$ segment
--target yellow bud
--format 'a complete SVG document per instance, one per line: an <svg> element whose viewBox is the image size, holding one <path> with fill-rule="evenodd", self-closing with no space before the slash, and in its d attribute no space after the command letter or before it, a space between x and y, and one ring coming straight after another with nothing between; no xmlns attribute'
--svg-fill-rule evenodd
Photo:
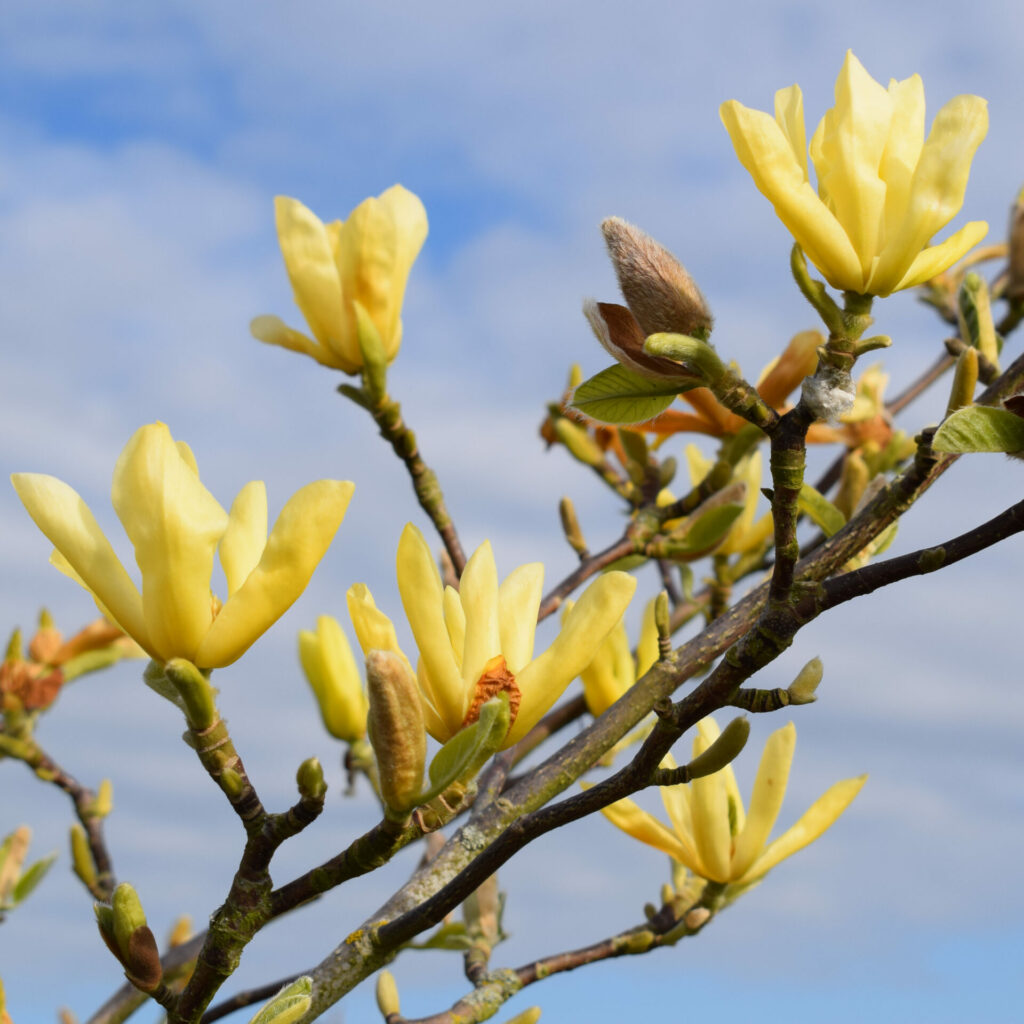
<svg viewBox="0 0 1024 1024"><path fill-rule="evenodd" d="M300 795L305 799L322 800L327 788L324 778L322 766L317 758L313 757L302 762L298 770L296 778Z"/></svg>
<svg viewBox="0 0 1024 1024"><path fill-rule="evenodd" d="M426 734L418 684L404 659L392 651L370 650L366 659L369 704L368 733L378 762L381 796L388 810L399 815L406 813L415 805L422 786L426 757Z"/></svg>
<svg viewBox="0 0 1024 1024"><path fill-rule="evenodd" d="M956 410L972 404L979 373L978 351L972 347L967 347L961 353L957 361L946 411L947 417Z"/></svg>
<svg viewBox="0 0 1024 1024"><path fill-rule="evenodd" d="M578 461L590 466L599 466L604 460L604 455L601 449L585 430L572 421L565 418L558 418L554 424L554 431L557 438Z"/></svg>
<svg viewBox="0 0 1024 1024"><path fill-rule="evenodd" d="M98 818L104 818L110 814L113 808L113 788L111 779L102 779L96 796L89 808L89 813Z"/></svg>
<svg viewBox="0 0 1024 1024"><path fill-rule="evenodd" d="M560 519L566 539L575 552L581 557L585 557L588 551L586 543L581 531L573 503L568 497L563 497L559 504Z"/></svg>
<svg viewBox="0 0 1024 1024"><path fill-rule="evenodd" d="M711 775L723 769L735 759L746 744L750 730L749 722L745 716L739 716L731 721L710 746L687 765L690 780Z"/></svg>
<svg viewBox="0 0 1024 1024"><path fill-rule="evenodd" d="M695 907L686 914L684 918L684 922L687 928L691 930L695 930L701 927L709 920L711 913L709 909L705 907Z"/></svg>
<svg viewBox="0 0 1024 1024"><path fill-rule="evenodd" d="M792 705L800 705L814 702L817 698L815 692L823 676L823 665L820 658L814 657L803 667L787 690Z"/></svg>
<svg viewBox="0 0 1024 1024"><path fill-rule="evenodd" d="M74 823L70 830L70 840L73 869L76 875L91 892L97 884L97 872L92 854L84 828L78 823Z"/></svg>
<svg viewBox="0 0 1024 1024"><path fill-rule="evenodd" d="M219 783L222 789L229 798L234 799L240 797L245 788L245 780L241 774L233 768L227 767L222 770L219 777Z"/></svg>
<svg viewBox="0 0 1024 1024"><path fill-rule="evenodd" d="M382 1015L387 1018L390 1014L400 1014L400 1005L398 992L394 977L389 971L383 970L378 975L376 987L376 998L378 1007Z"/></svg>

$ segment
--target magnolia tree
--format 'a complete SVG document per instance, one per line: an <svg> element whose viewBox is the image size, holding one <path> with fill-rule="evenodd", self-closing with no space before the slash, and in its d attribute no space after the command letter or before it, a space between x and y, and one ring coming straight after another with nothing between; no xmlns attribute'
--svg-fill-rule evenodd
<svg viewBox="0 0 1024 1024"><path fill-rule="evenodd" d="M1024 210L1016 206L1008 243L976 248L988 226L974 221L934 246L929 243L961 208L971 160L988 127L985 101L961 95L941 108L926 138L921 79L878 85L850 53L836 82L836 100L809 141L817 188L810 181L800 89L777 92L774 116L729 100L720 113L739 158L793 236L792 277L823 325L796 335L754 385L712 340L712 319L700 291L677 260L646 233L614 217L601 225L626 305L588 301L583 312L614 364L586 382L573 370L568 391L548 408L541 435L602 480L629 517L620 537L592 553L567 498L560 505L565 537L580 565L545 593L541 564L522 565L500 583L488 542L466 557L440 485L388 390L387 369L400 350L404 286L428 229L421 201L399 185L359 204L346 220L325 224L294 198L276 200L277 234L307 334L270 315L253 320L252 334L354 378L337 389L369 414L406 469L436 537L407 525L396 546L400 607L379 608L363 583L346 592L358 660L340 623L325 615L298 642L301 666L353 779L363 778L380 802L380 822L298 877L271 880L274 853L323 813L326 785L315 758L298 766L296 803L280 811L264 806L229 731L211 673L243 656L302 593L344 519L354 484L321 479L298 490L269 531L263 483L246 484L227 512L201 481L190 449L160 422L138 428L113 468L112 503L136 554L140 588L72 487L46 474L17 473L12 481L28 513L54 546L53 564L92 593L103 616L66 641L45 613L26 647L16 631L3 660L0 754L71 797L73 870L94 898L99 934L129 980L89 1020L119 1022L153 999L173 1024L194 1024L262 1003L253 1022L313 1020L375 973L378 1003L387 1024L404 1022L395 983L384 967L416 941L463 956L466 994L421 1021L484 1021L518 992L560 972L693 939L776 865L822 835L856 797L865 777L835 782L788 831L772 839L794 752L792 723L769 736L747 802L731 770L749 733L748 717L814 701L823 665L811 659L787 688L758 689L755 678L820 614L904 578L940 570L1024 528L1024 503L929 549L883 558L901 517L963 452L1024 450L1024 360L1001 367L1002 342L1024 316ZM91 791L39 746L35 727L66 683L126 657L145 658L145 684L181 710L190 747L245 832L232 885L201 935L178 930L162 948L145 922L144 894L118 879L103 824L112 807L109 782ZM518 966L501 965L501 867L534 839L599 811L615 826L672 858L658 901L628 930ZM400 849L419 843L424 856L411 878L362 923L347 922L334 947L298 978L227 997L223 991L248 943L271 921L386 864ZM857 369L859 358L891 343L870 333L874 300L915 287L949 333L942 355L896 398L884 401L881 369ZM49 866L27 857L28 827L17 827L0 848L0 915L17 908ZM952 370L946 418L912 437L891 427L892 416ZM833 445L835 461L813 484L804 473L807 443ZM631 569L656 563L664 589L639 598ZM537 621L558 614L562 629L544 652L534 650ZM651 816L629 798L658 786L666 817ZM639 636L629 637L622 616L633 601L645 600ZM688 432L716 439L713 458L678 440ZM400 648L393 619L404 614L417 650ZM228 583L224 597L210 593L215 555ZM678 647L672 637L692 622L703 627ZM761 492L772 511L755 518ZM535 1022L536 1006L513 1019ZM583 695L565 695L579 677Z"/></svg>

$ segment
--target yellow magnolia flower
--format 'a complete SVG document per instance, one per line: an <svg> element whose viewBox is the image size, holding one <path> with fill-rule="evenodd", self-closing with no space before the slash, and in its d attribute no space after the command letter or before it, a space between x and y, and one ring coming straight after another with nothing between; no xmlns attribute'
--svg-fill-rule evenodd
<svg viewBox="0 0 1024 1024"><path fill-rule="evenodd" d="M347 743L354 743L366 736L368 701L357 666L345 634L337 620L330 616L320 616L317 621L316 631L301 630L299 634L299 654L304 673L315 695L325 727L332 736Z"/></svg>
<svg viewBox="0 0 1024 1024"><path fill-rule="evenodd" d="M428 545L418 529L409 523L403 532L397 553L397 576L402 603L420 654L417 673L427 731L442 744L476 719L483 702L501 692L508 692L513 721L502 748L510 746L523 737L589 663L599 645L620 619L636 588L636 579L624 572L606 572L588 587L562 625L559 635L542 655L532 656L544 573L540 562L517 567L499 586L491 545L486 541L473 553L462 575L459 590L444 586ZM349 611L363 651L390 650L403 657L392 622L376 606L366 585L358 584L348 590Z"/></svg>
<svg viewBox="0 0 1024 1024"><path fill-rule="evenodd" d="M287 326L276 316L260 316L251 321L251 332L258 340L309 355L324 365L355 375L364 363L358 339L357 307L361 307L377 330L389 363L397 355L402 335L401 311L408 274L427 235L427 217L422 203L416 195L397 184L378 196L366 199L352 211L347 220L325 224L298 200L282 196L275 198L276 225L281 250L297 304L313 334L312 338Z"/></svg>
<svg viewBox="0 0 1024 1024"><path fill-rule="evenodd" d="M228 514L200 481L193 454L186 444L174 441L166 425L157 422L136 430L118 459L113 475L112 504L133 546L142 579L141 596L83 499L69 486L52 476L24 473L11 476L15 489L35 523L55 546L54 564L91 591L103 612L158 662L181 656L202 668L221 667L238 659L300 596L342 522L355 485L346 481L321 480L304 486L285 504L268 538L266 492L262 481L252 481L241 490ZM218 552L227 582L228 598L223 605L210 593L214 556Z"/></svg>
<svg viewBox="0 0 1024 1024"><path fill-rule="evenodd" d="M826 113L809 142L817 180L817 194L809 182L802 97L797 85L776 92L774 117L730 100L719 111L740 160L806 254L834 288L880 296L918 285L949 267L985 236L987 223L972 221L940 244L928 247L931 239L962 207L972 156L988 130L987 105L980 96L957 95L938 112L926 141L924 136L925 108L923 85L918 75L883 86L871 77L849 50L835 86L835 106Z"/></svg>
<svg viewBox="0 0 1024 1024"><path fill-rule="evenodd" d="M616 701L642 677L658 659L658 640L654 614L654 603L652 599L645 607L635 662L631 651L625 625L621 619L597 649L592 661L580 674L587 706L591 714L597 717ZM567 619L574 605L567 601L563 621Z"/></svg>
<svg viewBox="0 0 1024 1024"><path fill-rule="evenodd" d="M744 808L731 766L685 785L660 788L660 792L671 823L671 829L627 798L603 809L609 820L635 838L664 852L696 875L717 883L747 884L756 881L783 860L813 842L837 820L863 786L866 776L840 781L824 793L789 830L769 844L767 839L774 825L784 797L795 746L796 729L791 722L768 738L760 764L748 813ZM699 723L693 747L694 758L707 749L720 734L714 719L708 718Z"/></svg>

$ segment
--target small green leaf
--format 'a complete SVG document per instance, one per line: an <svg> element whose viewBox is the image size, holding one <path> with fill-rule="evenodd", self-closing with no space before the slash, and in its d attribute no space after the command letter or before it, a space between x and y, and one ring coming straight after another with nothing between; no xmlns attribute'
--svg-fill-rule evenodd
<svg viewBox="0 0 1024 1024"><path fill-rule="evenodd" d="M699 517L687 531L684 538L685 548L694 552L706 553L723 540L735 521L744 510L744 505L731 503L710 509Z"/></svg>
<svg viewBox="0 0 1024 1024"><path fill-rule="evenodd" d="M645 564L648 560L646 556L642 554L633 554L624 556L605 567L604 572L617 571L628 571L641 565Z"/></svg>
<svg viewBox="0 0 1024 1024"><path fill-rule="evenodd" d="M686 382L670 382L645 378L617 363L582 383L574 392L570 405L594 421L616 424L632 424L646 421L658 415L670 406L678 394L689 389ZM695 380L692 386L698 386L701 381Z"/></svg>
<svg viewBox="0 0 1024 1024"><path fill-rule="evenodd" d="M26 899L42 880L57 857L56 852L32 864L21 876L13 888L12 899L14 905L19 904Z"/></svg>
<svg viewBox="0 0 1024 1024"><path fill-rule="evenodd" d="M798 507L800 511L808 516L822 531L829 538L845 525L846 520L842 513L826 498L811 485L804 483L801 488L798 498Z"/></svg>
<svg viewBox="0 0 1024 1024"><path fill-rule="evenodd" d="M1007 452L1012 453L1024 451L1024 419L1005 409L983 406L971 406L954 411L936 431L933 440L933 450L940 452L958 454L972 452Z"/></svg>
<svg viewBox="0 0 1024 1024"><path fill-rule="evenodd" d="M418 802L425 803L433 799L454 783L470 781L501 744L508 732L510 721L510 706L507 694L501 693L482 704L477 722L460 731L439 750L429 765L430 788L419 795Z"/></svg>

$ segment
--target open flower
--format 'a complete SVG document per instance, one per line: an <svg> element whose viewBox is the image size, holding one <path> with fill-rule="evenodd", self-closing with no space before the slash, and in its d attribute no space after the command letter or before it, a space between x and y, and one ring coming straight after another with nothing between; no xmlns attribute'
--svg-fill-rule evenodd
<svg viewBox="0 0 1024 1024"><path fill-rule="evenodd" d="M357 666L347 639L339 623L332 616L318 617L316 631L301 630L299 634L299 651L302 668L313 691L326 729L333 737L352 744L366 736L368 701Z"/></svg>
<svg viewBox="0 0 1024 1024"><path fill-rule="evenodd" d="M221 667L238 659L301 595L342 521L355 485L346 481L321 480L304 486L285 504L268 538L265 484L254 480L242 489L228 514L200 481L193 455L186 444L174 441L166 425L157 422L136 430L118 459L113 475L112 504L133 546L142 579L141 595L83 500L70 486L51 476L23 473L11 476L15 489L35 523L55 546L54 563L92 592L102 611L158 662L182 656L201 668ZM223 605L211 594L211 575L217 551L227 582L228 599Z"/></svg>
<svg viewBox="0 0 1024 1024"><path fill-rule="evenodd" d="M419 197L396 184L377 197L367 198L352 211L347 220L325 224L298 200L283 196L275 198L276 225L281 250L297 304L313 334L312 338L285 325L277 316L263 315L251 322L251 332L258 340L309 355L324 365L355 375L364 363L358 336L357 306L361 308L377 330L388 362L396 357L402 338L401 310L408 276L427 234L427 216Z"/></svg>
<svg viewBox="0 0 1024 1024"><path fill-rule="evenodd" d="M501 748L519 741L591 661L598 647L619 620L635 591L636 581L630 574L614 571L603 574L587 588L562 625L560 633L543 655L532 656L544 571L540 562L517 567L499 586L491 544L485 541L471 556L462 575L459 590L444 586L426 541L416 527L409 523L403 532L397 553L397 576L402 603L420 654L417 673L427 731L442 743L476 720L482 703L501 692L508 693L513 722ZM363 651L390 650L404 657L398 645L393 624L376 606L366 585L357 584L348 591L349 612Z"/></svg>
<svg viewBox="0 0 1024 1024"><path fill-rule="evenodd" d="M671 823L671 829L628 799L618 801L603 810L609 820L635 838L664 852L696 875L714 882L744 885L756 881L783 860L813 842L837 820L862 787L866 776L840 781L827 790L792 827L771 843L767 842L784 798L796 740L795 728L791 722L768 738L760 764L749 808L746 815L731 766L687 784L659 789ZM712 718L700 721L693 749L694 757L704 752L717 738L720 732Z"/></svg>
<svg viewBox="0 0 1024 1024"><path fill-rule="evenodd" d="M835 86L835 106L826 113L809 142L817 180L817 194L809 182L802 96L797 85L776 92L774 117L731 100L722 105L719 112L740 160L811 261L834 287L858 293L883 296L924 282L949 267L985 236L987 223L972 221L941 243L930 247L931 238L951 221L962 205L973 154L988 130L987 107L982 97L958 95L938 112L926 141L924 88L918 75L883 86L871 77L849 50Z"/></svg>

